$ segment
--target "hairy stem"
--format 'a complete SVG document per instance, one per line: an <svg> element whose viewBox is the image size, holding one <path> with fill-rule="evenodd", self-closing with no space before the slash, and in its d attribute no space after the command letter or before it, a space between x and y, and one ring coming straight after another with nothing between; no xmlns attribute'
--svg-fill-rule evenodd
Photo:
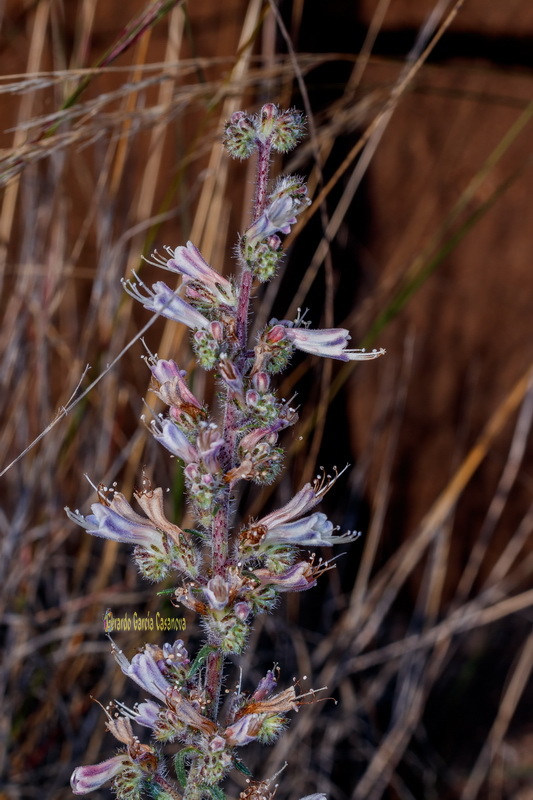
<svg viewBox="0 0 533 800"><path fill-rule="evenodd" d="M164 790L169 796L178 800L182 800L181 794L177 790L174 786L173 786L164 778L160 774L156 774L154 778L154 782Z"/></svg>
<svg viewBox="0 0 533 800"><path fill-rule="evenodd" d="M214 517L212 527L212 574L224 577L229 559L229 526L231 491L228 485L221 493L218 508ZM253 276L247 265L243 263L236 316L236 330L238 342L238 350L235 357L240 369L244 366L247 347L249 307ZM217 717L224 671L224 654L218 650L209 654L206 665L205 684L207 704L205 713L215 721ZM258 143L258 153L256 187L252 220L256 220L266 207L271 147L270 140ZM235 461L238 421L227 392L224 410L224 437L226 444L226 468L230 469ZM190 770L184 798L188 798L193 790L192 784L195 780L194 769Z"/></svg>
<svg viewBox="0 0 533 800"><path fill-rule="evenodd" d="M269 175L270 163L271 145L270 138L263 142L258 141L258 155L257 168L256 187L253 212L253 217L252 221L255 221L265 209L267 197L267 190Z"/></svg>
<svg viewBox="0 0 533 800"><path fill-rule="evenodd" d="M265 208L267 199L267 189L269 176L271 147L270 138L263 142L258 141L258 153L255 196L252 217L252 223L261 215ZM236 324L237 336L241 350L246 348L247 342L250 295L254 276L244 263L243 265L239 293Z"/></svg>
<svg viewBox="0 0 533 800"><path fill-rule="evenodd" d="M216 719L217 715L222 682L224 662L224 657L221 651L218 650L209 654L206 667L205 685L208 704L205 713L213 719Z"/></svg>

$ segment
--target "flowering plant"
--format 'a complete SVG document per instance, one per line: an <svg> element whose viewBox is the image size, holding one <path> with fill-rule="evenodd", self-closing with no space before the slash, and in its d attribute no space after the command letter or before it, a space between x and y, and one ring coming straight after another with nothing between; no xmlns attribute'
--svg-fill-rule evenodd
<svg viewBox="0 0 533 800"><path fill-rule="evenodd" d="M352 531L339 535L324 513L314 510L339 475L318 478L302 487L288 503L259 520L249 520L235 536L231 534L233 489L241 480L263 485L273 482L281 469L283 452L277 440L281 431L298 421L294 407L277 397L270 378L286 367L294 350L344 361L374 359L384 352L348 349L349 332L344 329L311 330L300 317L295 321L271 320L251 347L247 339L250 295L254 279L263 282L272 279L283 255L279 234L286 234L310 203L304 181L295 176L282 177L269 191L269 165L272 151L284 153L294 147L305 130L302 115L267 103L256 116L236 112L225 126L224 143L231 156L243 159L257 152L257 182L251 224L238 241L239 279L227 279L212 268L192 242L167 251L168 259L156 253L150 263L182 277L176 292L160 280L149 289L137 275L123 287L147 309L188 326L192 331L192 345L200 368L213 370L223 392L218 415L210 412L188 387L185 374L174 361L151 355L147 360L155 392L169 410L150 421L151 432L167 451L183 461L186 491L198 530L190 531L166 519L162 490L145 481L134 497L145 515L136 512L122 493L98 487L98 499L87 516L66 509L70 518L92 534L132 545L134 558L143 577L159 582L172 572L179 579L172 599L202 616L206 643L192 659L181 639L159 646L148 644L130 660L112 643L113 653L122 672L140 686L149 697L132 709L115 700L105 726L124 747L113 758L95 765L77 767L70 781L75 794L86 794L111 781L114 792L121 800L133 800L147 794L153 798L195 800L225 798L220 783L232 768L252 777L241 758L241 748L253 741L269 743L278 737L286 724L288 712L296 710L310 692L300 695L295 685L278 692L278 668L269 669L251 694L236 690L220 714L220 697L226 656L243 653L254 616L273 609L281 592L309 590L332 563L301 555L301 547L329 546L354 540ZM240 800L257 800L274 795L269 781L251 782ZM170 779L162 747L175 742L175 781ZM150 729L151 743L142 745L131 723Z"/></svg>

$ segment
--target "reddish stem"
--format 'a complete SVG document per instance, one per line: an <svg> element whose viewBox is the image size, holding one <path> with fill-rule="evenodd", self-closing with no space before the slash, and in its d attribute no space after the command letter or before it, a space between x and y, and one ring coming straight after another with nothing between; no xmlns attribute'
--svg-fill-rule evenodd
<svg viewBox="0 0 533 800"><path fill-rule="evenodd" d="M212 523L212 564L213 574L224 577L229 559L229 515L231 490L228 485L221 492L219 506ZM236 327L238 342L238 351L235 356L236 363L241 364L245 361L245 353L247 349L249 307L253 276L250 270L243 264L239 293L236 320ZM219 650L208 655L206 667L205 682L209 715L216 720L223 676L224 656ZM263 212L267 202L267 191L269 172L271 146L268 140L258 144L257 178L252 221L256 220ZM237 439L237 418L227 396L224 425L224 436L229 469L235 464L235 443Z"/></svg>
<svg viewBox="0 0 533 800"><path fill-rule="evenodd" d="M252 221L253 222L263 213L267 202L267 191L270 163L271 144L269 138L264 142L258 141L258 154L256 184ZM239 294L236 323L237 335L241 350L245 350L247 343L249 306L253 277L251 271L243 264Z"/></svg>

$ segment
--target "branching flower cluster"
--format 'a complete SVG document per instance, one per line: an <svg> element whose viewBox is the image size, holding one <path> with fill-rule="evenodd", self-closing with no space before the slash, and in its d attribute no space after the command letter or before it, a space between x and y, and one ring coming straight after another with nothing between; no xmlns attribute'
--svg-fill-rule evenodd
<svg viewBox="0 0 533 800"><path fill-rule="evenodd" d="M167 408L148 424L152 435L167 451L183 462L186 492L197 530L185 530L165 517L162 488L153 488L146 478L134 497L143 513L137 513L122 493L99 486L89 515L67 510L68 516L91 534L134 546L133 557L143 577L159 582L171 574L177 579L173 601L197 613L202 621L206 643L192 658L181 640L159 646L148 644L130 660L112 643L113 653L122 672L142 688L148 698L131 709L116 700L107 710L107 728L122 745L118 754L101 764L77 767L71 778L75 794L89 793L110 781L119 800L134 800L141 797L223 800L221 781L234 768L248 776L249 784L239 800L271 799L275 790L268 781L254 781L241 757L241 748L251 742L272 743L286 726L288 713L297 710L309 693L299 695L295 684L278 692L278 669L270 669L251 694L236 690L220 712L220 696L226 655L243 653L254 616L274 609L280 593L310 589L332 563L301 555L301 547L329 546L354 540L356 533L339 534L326 516L315 508L336 479L324 475L302 487L287 504L259 520L249 520L240 530L232 532L231 504L236 485L241 481L270 485L281 471L283 454L278 435L298 420L296 409L276 396L271 377L286 367L294 350L344 361L374 359L384 351L348 350L349 333L344 329L311 330L300 316L296 321L271 320L251 346L247 340L250 294L254 279L262 282L273 278L282 257L280 234L287 234L310 202L303 179L285 176L269 187L270 154L292 150L305 131L301 114L266 104L257 115L235 113L225 127L224 145L233 157L244 158L257 154L257 180L252 223L240 238L236 250L240 278L227 279L209 265L192 242L153 256L149 262L181 278L177 291L161 280L148 287L136 274L123 287L148 310L190 327L198 366L214 372L224 398L215 414L189 390L186 373L173 361L150 355L146 360L152 376L152 388ZM173 743L176 780L170 780L163 747ZM133 726L150 729L150 744L141 743Z"/></svg>

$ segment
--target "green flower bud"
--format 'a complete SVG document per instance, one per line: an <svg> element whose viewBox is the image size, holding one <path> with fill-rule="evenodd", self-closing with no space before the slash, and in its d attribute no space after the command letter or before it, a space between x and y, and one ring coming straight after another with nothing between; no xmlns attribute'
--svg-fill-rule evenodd
<svg viewBox="0 0 533 800"><path fill-rule="evenodd" d="M257 148L257 133L254 118L246 115L244 112L239 111L234 113L226 124L224 130L223 143L227 151L233 158L242 159L249 158Z"/></svg>

